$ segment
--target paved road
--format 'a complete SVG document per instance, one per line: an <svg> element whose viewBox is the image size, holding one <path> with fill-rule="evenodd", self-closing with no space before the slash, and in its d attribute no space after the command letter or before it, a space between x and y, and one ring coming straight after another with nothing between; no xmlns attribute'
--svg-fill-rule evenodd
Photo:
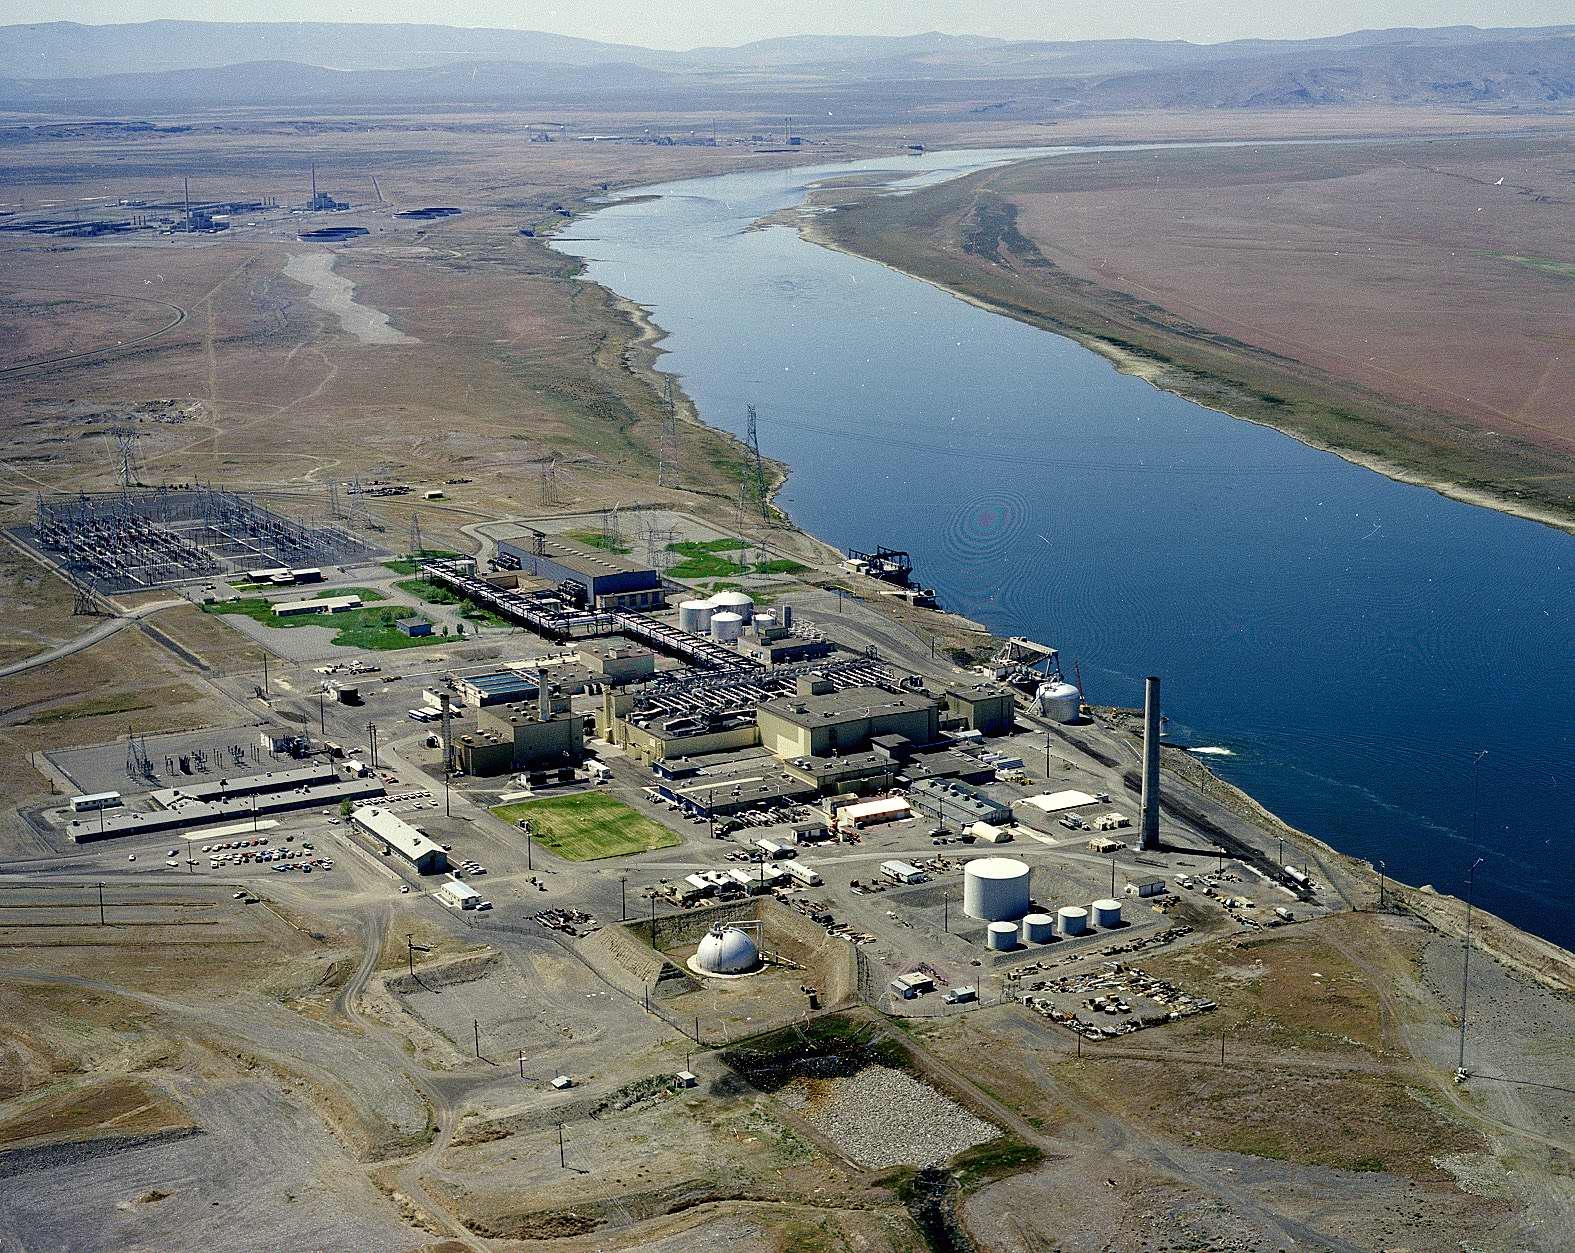
<svg viewBox="0 0 1575 1253"><path fill-rule="evenodd" d="M42 652L0 668L0 679L43 666L86 649L145 618L167 609L179 607L188 603L181 598L142 605L122 616L103 621L80 636Z"/></svg>

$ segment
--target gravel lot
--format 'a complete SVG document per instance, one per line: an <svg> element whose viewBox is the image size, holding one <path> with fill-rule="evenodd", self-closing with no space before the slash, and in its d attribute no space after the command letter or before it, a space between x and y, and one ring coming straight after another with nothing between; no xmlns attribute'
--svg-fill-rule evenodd
<svg viewBox="0 0 1575 1253"><path fill-rule="evenodd" d="M856 1164L870 1169L901 1165L938 1166L959 1152L1000 1135L999 1128L972 1115L944 1094L898 1070L873 1065L850 1077L827 1080L801 1080L781 1093L782 1098Z"/></svg>

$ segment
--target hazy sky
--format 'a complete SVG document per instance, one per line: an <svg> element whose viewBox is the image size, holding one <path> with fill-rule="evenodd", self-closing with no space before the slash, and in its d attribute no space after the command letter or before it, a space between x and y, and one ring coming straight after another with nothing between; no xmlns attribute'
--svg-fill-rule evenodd
<svg viewBox="0 0 1575 1253"><path fill-rule="evenodd" d="M10 0L0 4L0 21L8 23L65 20L95 23L126 22L160 18L227 20L403 21L545 30L588 38L666 48L729 44L788 34L909 34L935 30L1016 38L1059 39L1134 37L1212 41L1244 37L1297 38L1381 27L1468 24L1483 26L1550 25L1575 21L1571 0L1320 0L1316 3L1275 0L791 0L543 0L528 4L512 0L342 0L327 6L319 0L210 0L205 4L165 0Z"/></svg>

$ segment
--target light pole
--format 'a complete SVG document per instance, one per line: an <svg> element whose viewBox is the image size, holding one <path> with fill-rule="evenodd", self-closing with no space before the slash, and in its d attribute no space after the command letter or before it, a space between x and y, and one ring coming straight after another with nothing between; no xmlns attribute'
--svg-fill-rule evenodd
<svg viewBox="0 0 1575 1253"><path fill-rule="evenodd" d="M621 920L626 922L627 918L626 893L627 875L620 876L620 904Z"/></svg>
<svg viewBox="0 0 1575 1253"><path fill-rule="evenodd" d="M1382 911L1385 907L1385 883L1386 863L1383 859L1379 859L1377 864L1379 871L1379 910Z"/></svg>
<svg viewBox="0 0 1575 1253"><path fill-rule="evenodd" d="M1479 857L1472 864L1467 871L1466 918L1463 953L1462 991L1459 1036L1458 1069L1464 1072L1467 1020L1470 943L1475 869L1482 864L1484 858Z"/></svg>

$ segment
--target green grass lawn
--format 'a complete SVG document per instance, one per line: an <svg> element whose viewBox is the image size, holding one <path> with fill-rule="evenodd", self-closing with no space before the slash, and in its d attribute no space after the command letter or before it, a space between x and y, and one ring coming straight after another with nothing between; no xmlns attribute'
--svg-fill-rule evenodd
<svg viewBox="0 0 1575 1253"><path fill-rule="evenodd" d="M808 566L789 559L772 559L757 563L754 568L758 574L802 574L809 570Z"/></svg>
<svg viewBox="0 0 1575 1253"><path fill-rule="evenodd" d="M600 859L679 845L679 836L636 812L625 804L600 792L499 805L490 812L512 826L525 817L531 821L534 840L566 859L578 861Z"/></svg>
<svg viewBox="0 0 1575 1253"><path fill-rule="evenodd" d="M307 613L282 617L274 612L274 603L262 597L244 597L201 607L203 612L215 614L241 614L271 628L284 629L311 626L333 628L337 633L332 641L335 646L356 647L374 650L388 650L433 645L434 637L407 637L395 625L400 619L422 616L403 606L369 604L362 608L338 613ZM313 599L356 594L365 602L384 601L385 597L376 591L362 588L320 590Z"/></svg>
<svg viewBox="0 0 1575 1253"><path fill-rule="evenodd" d="M721 554L747 548L746 542L739 539L726 538L708 541L681 541L669 544L667 550L684 558L665 572L672 577L680 579L698 579L724 577L745 573L746 566Z"/></svg>
<svg viewBox="0 0 1575 1253"><path fill-rule="evenodd" d="M564 533L566 537L588 547L605 551L626 555L632 551L630 546L598 531L582 530L572 530Z"/></svg>
<svg viewBox="0 0 1575 1253"><path fill-rule="evenodd" d="M455 558L463 555L449 550L423 548L419 554L411 554L406 557L383 562L384 567L396 573L404 575L412 575L416 573L421 562Z"/></svg>
<svg viewBox="0 0 1575 1253"><path fill-rule="evenodd" d="M426 603L441 605L454 605L459 603L463 598L445 586L424 578L407 578L395 582L394 586Z"/></svg>

